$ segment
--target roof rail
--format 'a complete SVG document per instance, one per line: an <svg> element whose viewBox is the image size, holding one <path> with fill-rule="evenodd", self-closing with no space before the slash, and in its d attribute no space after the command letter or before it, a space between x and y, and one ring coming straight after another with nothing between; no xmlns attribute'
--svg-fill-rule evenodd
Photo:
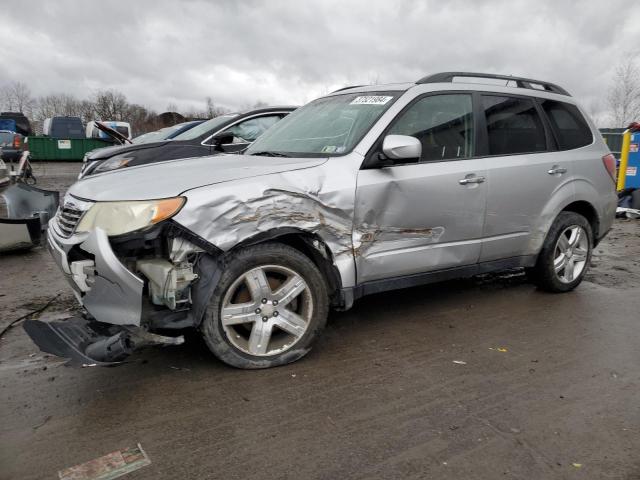
<svg viewBox="0 0 640 480"><path fill-rule="evenodd" d="M330 93L334 93L349 89L354 88L361 87L365 85L351 85L353 86L348 86L340 88Z"/></svg>
<svg viewBox="0 0 640 480"><path fill-rule="evenodd" d="M515 82L518 88L525 88L535 90L542 90L532 85L539 85L546 91L563 95L571 96L565 89L555 84L548 82L525 78L505 75L465 72L443 72L426 76L417 81L416 84L437 83L452 83L455 77L463 77L482 78L503 80Z"/></svg>

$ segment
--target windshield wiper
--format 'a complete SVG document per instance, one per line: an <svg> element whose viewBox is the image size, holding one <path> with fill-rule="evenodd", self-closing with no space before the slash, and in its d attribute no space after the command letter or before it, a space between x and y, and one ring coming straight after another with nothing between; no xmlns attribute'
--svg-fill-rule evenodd
<svg viewBox="0 0 640 480"><path fill-rule="evenodd" d="M291 156L280 152L272 151L261 151L259 152L252 153L249 155L254 156L262 156L281 157L289 157Z"/></svg>

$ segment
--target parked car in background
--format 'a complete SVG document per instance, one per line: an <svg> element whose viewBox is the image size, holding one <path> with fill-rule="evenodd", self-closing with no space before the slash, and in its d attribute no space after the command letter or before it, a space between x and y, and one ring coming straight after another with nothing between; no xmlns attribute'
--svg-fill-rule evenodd
<svg viewBox="0 0 640 480"><path fill-rule="evenodd" d="M282 107L268 107L243 112L222 115L201 123L170 139L153 142L104 148L87 153L79 178L120 168L183 158L206 156L217 153L234 153L245 149L266 130L298 107L284 106Z"/></svg>
<svg viewBox="0 0 640 480"><path fill-rule="evenodd" d="M159 130L146 133L133 138L133 143L136 144L148 143L171 139L192 128L206 121L207 120L195 120L191 121L185 122L163 128Z"/></svg>
<svg viewBox="0 0 640 480"><path fill-rule="evenodd" d="M2 160L9 162L17 162L22 154L25 144L25 137L22 135L14 131L6 130L0 130L0 151Z"/></svg>
<svg viewBox="0 0 640 480"><path fill-rule="evenodd" d="M522 266L542 291L567 292L580 285L590 262L593 249L611 228L616 210L615 161L593 123L565 90L552 83L516 77L470 73L440 73L409 83L347 88L311 102L272 127L240 155L194 158L115 171L74 183L48 233L50 251L90 316L62 322L25 321L25 330L45 351L86 363L122 361L138 345L180 343L179 337L149 337L148 332L193 327L199 329L212 353L225 362L239 368L264 368L289 363L307 354L325 325L329 308L349 309L358 298L368 294Z"/></svg>
<svg viewBox="0 0 640 480"><path fill-rule="evenodd" d="M10 171L8 167L0 157L0 188L8 185L10 181L10 176L9 178ZM4 212L0 205L0 217L7 213ZM2 149L0 146L0 154L1 156Z"/></svg>

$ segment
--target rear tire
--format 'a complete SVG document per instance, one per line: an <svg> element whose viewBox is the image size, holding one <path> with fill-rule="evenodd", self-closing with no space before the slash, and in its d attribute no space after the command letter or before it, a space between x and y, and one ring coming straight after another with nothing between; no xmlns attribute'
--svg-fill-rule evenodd
<svg viewBox="0 0 640 480"><path fill-rule="evenodd" d="M573 212L561 212L551 226L539 255L535 266L527 270L527 275L538 288L545 291L559 293L571 291L579 285L584 277L591 259L593 246L593 234L591 226L584 216Z"/></svg>
<svg viewBox="0 0 640 480"><path fill-rule="evenodd" d="M283 365L298 360L307 354L326 324L329 302L324 278L314 263L307 257L291 247L277 243L267 243L246 248L233 253L227 261L227 268L223 273L207 308L201 328L203 336L209 348L217 358L234 367L246 369L257 369Z"/></svg>

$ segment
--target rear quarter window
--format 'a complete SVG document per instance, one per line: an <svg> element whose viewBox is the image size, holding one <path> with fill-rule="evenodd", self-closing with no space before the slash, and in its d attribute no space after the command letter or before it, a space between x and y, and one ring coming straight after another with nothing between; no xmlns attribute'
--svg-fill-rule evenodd
<svg viewBox="0 0 640 480"><path fill-rule="evenodd" d="M541 100L540 102L543 109L546 114L555 136L560 150L569 150L585 146L591 144L593 140L593 135L589 126L578 108L574 105L562 102L551 100Z"/></svg>

